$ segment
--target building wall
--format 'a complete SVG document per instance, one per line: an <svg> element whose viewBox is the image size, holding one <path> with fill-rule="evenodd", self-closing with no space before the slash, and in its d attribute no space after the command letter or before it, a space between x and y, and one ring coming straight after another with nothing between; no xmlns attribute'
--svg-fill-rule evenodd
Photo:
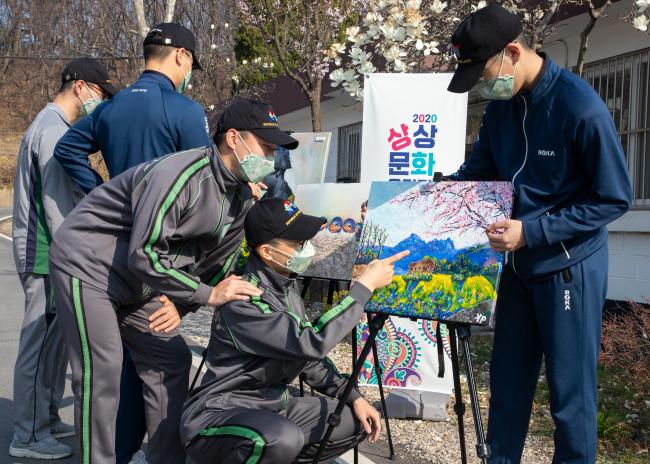
<svg viewBox="0 0 650 464"><path fill-rule="evenodd" d="M616 300L628 300L643 301L650 297L650 210L634 210L609 226L610 237L609 241L610 253L608 298ZM591 35L585 63L596 61L650 47L650 34L645 34L632 28L630 24L624 24L610 17L630 11L632 0L625 0L616 4L608 10L609 18L604 18L599 21ZM357 122L362 121L362 105L339 92L333 99L323 102L322 119L322 131L332 131L332 140L326 174L326 182L336 182L336 161L338 149L338 128ZM581 15L559 25L555 33L549 40L544 50L553 59L561 65L572 67L576 65L579 46L579 34L588 20L586 15ZM310 109L306 108L280 117L282 127L297 131L311 131Z"/></svg>

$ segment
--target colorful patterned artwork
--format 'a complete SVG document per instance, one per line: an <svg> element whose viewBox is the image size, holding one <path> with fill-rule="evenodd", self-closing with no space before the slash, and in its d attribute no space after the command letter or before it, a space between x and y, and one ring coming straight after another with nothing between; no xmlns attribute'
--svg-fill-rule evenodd
<svg viewBox="0 0 650 464"><path fill-rule="evenodd" d="M311 240L316 252L315 256L309 268L303 275L309 277L340 280L350 280L358 248L361 229L361 206L367 199L370 188L369 184L313 184L309 185L299 185L295 193L295 204L306 214L325 217L327 221L320 232Z"/></svg>
<svg viewBox="0 0 650 464"><path fill-rule="evenodd" d="M396 264L394 281L388 286L376 292L366 307L366 311L437 320L465 322L478 325L492 325L499 281L502 269L503 255L490 248L485 230L492 223L510 217L513 198L511 183L505 182L373 182L369 198L368 210L354 270L356 276L371 260L389 256L404 250L410 250L410 255Z"/></svg>
<svg viewBox="0 0 650 464"><path fill-rule="evenodd" d="M436 328L437 322L423 319L414 321L405 318L395 317L390 317L377 336L376 340L379 362L382 372L382 384L388 387L426 391L449 392L452 387L452 383L449 339L448 339L446 326L442 325L441 330L444 346L445 375L442 379L438 377L438 362ZM366 360L360 373L359 384L369 386L377 386L378 382L377 376L374 366L374 359L372 353ZM367 320L365 314L357 327L357 354L358 356L368 337Z"/></svg>

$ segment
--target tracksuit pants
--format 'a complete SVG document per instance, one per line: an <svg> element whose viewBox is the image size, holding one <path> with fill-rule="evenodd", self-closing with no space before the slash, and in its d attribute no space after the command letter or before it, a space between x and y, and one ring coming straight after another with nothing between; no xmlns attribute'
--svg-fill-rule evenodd
<svg viewBox="0 0 650 464"><path fill-rule="evenodd" d="M20 443L39 441L51 435L50 428L60 421L58 411L63 396L68 359L63 337L53 302L49 275L20 272L19 276L25 295L25 313L21 330L19 346L14 372L14 399L15 411L14 434Z"/></svg>
<svg viewBox="0 0 650 464"><path fill-rule="evenodd" d="M164 336L149 331L147 316L162 306L155 298L137 308L131 307L126 312L104 292L54 267L51 272L62 329L67 344L72 372L72 384L75 397L75 422L78 432L81 464L112 464L116 462L115 449L115 432L120 386L120 376L123 358L122 340L128 348L139 375L142 380L149 437L148 460L151 464L183 462L185 458L179 435L179 423L183 402L188 389L191 354L180 334L173 332Z"/></svg>
<svg viewBox="0 0 650 464"><path fill-rule="evenodd" d="M327 417L336 407L338 401L321 397L294 397L289 400L287 410L282 413L277 413L269 410L240 407L225 410L215 411L214 425L203 430L190 444L187 449L189 460L192 464L210 464L214 463L227 464L288 464L294 462L311 462L316 453L327 428ZM349 407L345 407L341 416L341 423L335 428L322 456L323 460L334 458L344 453L365 439L367 435Z"/></svg>
<svg viewBox="0 0 650 464"><path fill-rule="evenodd" d="M487 442L491 445L492 455L489 462L495 464L512 464L520 462L528 429L533 400L543 356L550 393L550 409L555 425L554 441L555 445L553 463L572 464L595 463L597 446L597 363L600 347L602 309L606 298L608 266L608 250L606 245L588 258L544 280L527 281L517 276L508 265L504 271L500 285L491 366L491 393Z"/></svg>

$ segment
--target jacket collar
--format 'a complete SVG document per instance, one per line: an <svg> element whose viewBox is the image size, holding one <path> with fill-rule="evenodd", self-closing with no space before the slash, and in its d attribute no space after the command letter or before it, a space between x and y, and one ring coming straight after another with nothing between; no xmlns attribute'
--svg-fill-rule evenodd
<svg viewBox="0 0 650 464"><path fill-rule="evenodd" d="M294 284L296 280L296 276L294 273L288 277L284 277L270 268L265 264L261 260L254 252L251 252L247 265L247 272L259 281L259 285L268 289L271 289L281 293Z"/></svg>
<svg viewBox="0 0 650 464"><path fill-rule="evenodd" d="M523 98L525 98L529 106L533 107L545 98L547 94L551 91L562 70L555 62L544 53L540 53L540 57L544 58L544 63L541 76L533 88L528 91L521 94Z"/></svg>
<svg viewBox="0 0 650 464"><path fill-rule="evenodd" d="M61 107L60 107L56 104L52 102L51 102L46 105L46 108L56 113L62 120L67 126L71 126L71 124L66 117Z"/></svg>
<svg viewBox="0 0 650 464"><path fill-rule="evenodd" d="M166 75L160 72L153 70L146 70L142 72L138 81L142 81L151 82L161 85L166 86L170 89L176 91L175 87L171 79Z"/></svg>
<svg viewBox="0 0 650 464"><path fill-rule="evenodd" d="M211 162L211 165L216 181L224 192L227 191L247 189L250 192L247 184L241 180L224 165L222 157L215 144L208 148L210 152L209 154Z"/></svg>

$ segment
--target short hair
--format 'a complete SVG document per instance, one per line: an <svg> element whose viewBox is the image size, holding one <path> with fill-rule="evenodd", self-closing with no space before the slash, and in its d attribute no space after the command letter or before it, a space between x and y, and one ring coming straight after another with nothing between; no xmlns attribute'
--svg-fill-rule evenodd
<svg viewBox="0 0 650 464"><path fill-rule="evenodd" d="M74 85L76 81L77 80L67 80L69 81L62 82L59 89L58 88L57 94L61 94L66 92L71 89Z"/></svg>
<svg viewBox="0 0 650 464"><path fill-rule="evenodd" d="M227 131L225 132L216 133L213 137L213 141L214 143L218 148L221 144L225 143ZM243 139L245 136L249 131L238 131L242 136Z"/></svg>
<svg viewBox="0 0 650 464"><path fill-rule="evenodd" d="M165 60L168 56L176 50L174 47L165 45L153 44L148 44L144 46L143 52L145 63L151 60L156 60L161 61Z"/></svg>
<svg viewBox="0 0 650 464"><path fill-rule="evenodd" d="M518 43L525 49L530 49L530 42L528 36L524 33L522 33L514 40Z"/></svg>

